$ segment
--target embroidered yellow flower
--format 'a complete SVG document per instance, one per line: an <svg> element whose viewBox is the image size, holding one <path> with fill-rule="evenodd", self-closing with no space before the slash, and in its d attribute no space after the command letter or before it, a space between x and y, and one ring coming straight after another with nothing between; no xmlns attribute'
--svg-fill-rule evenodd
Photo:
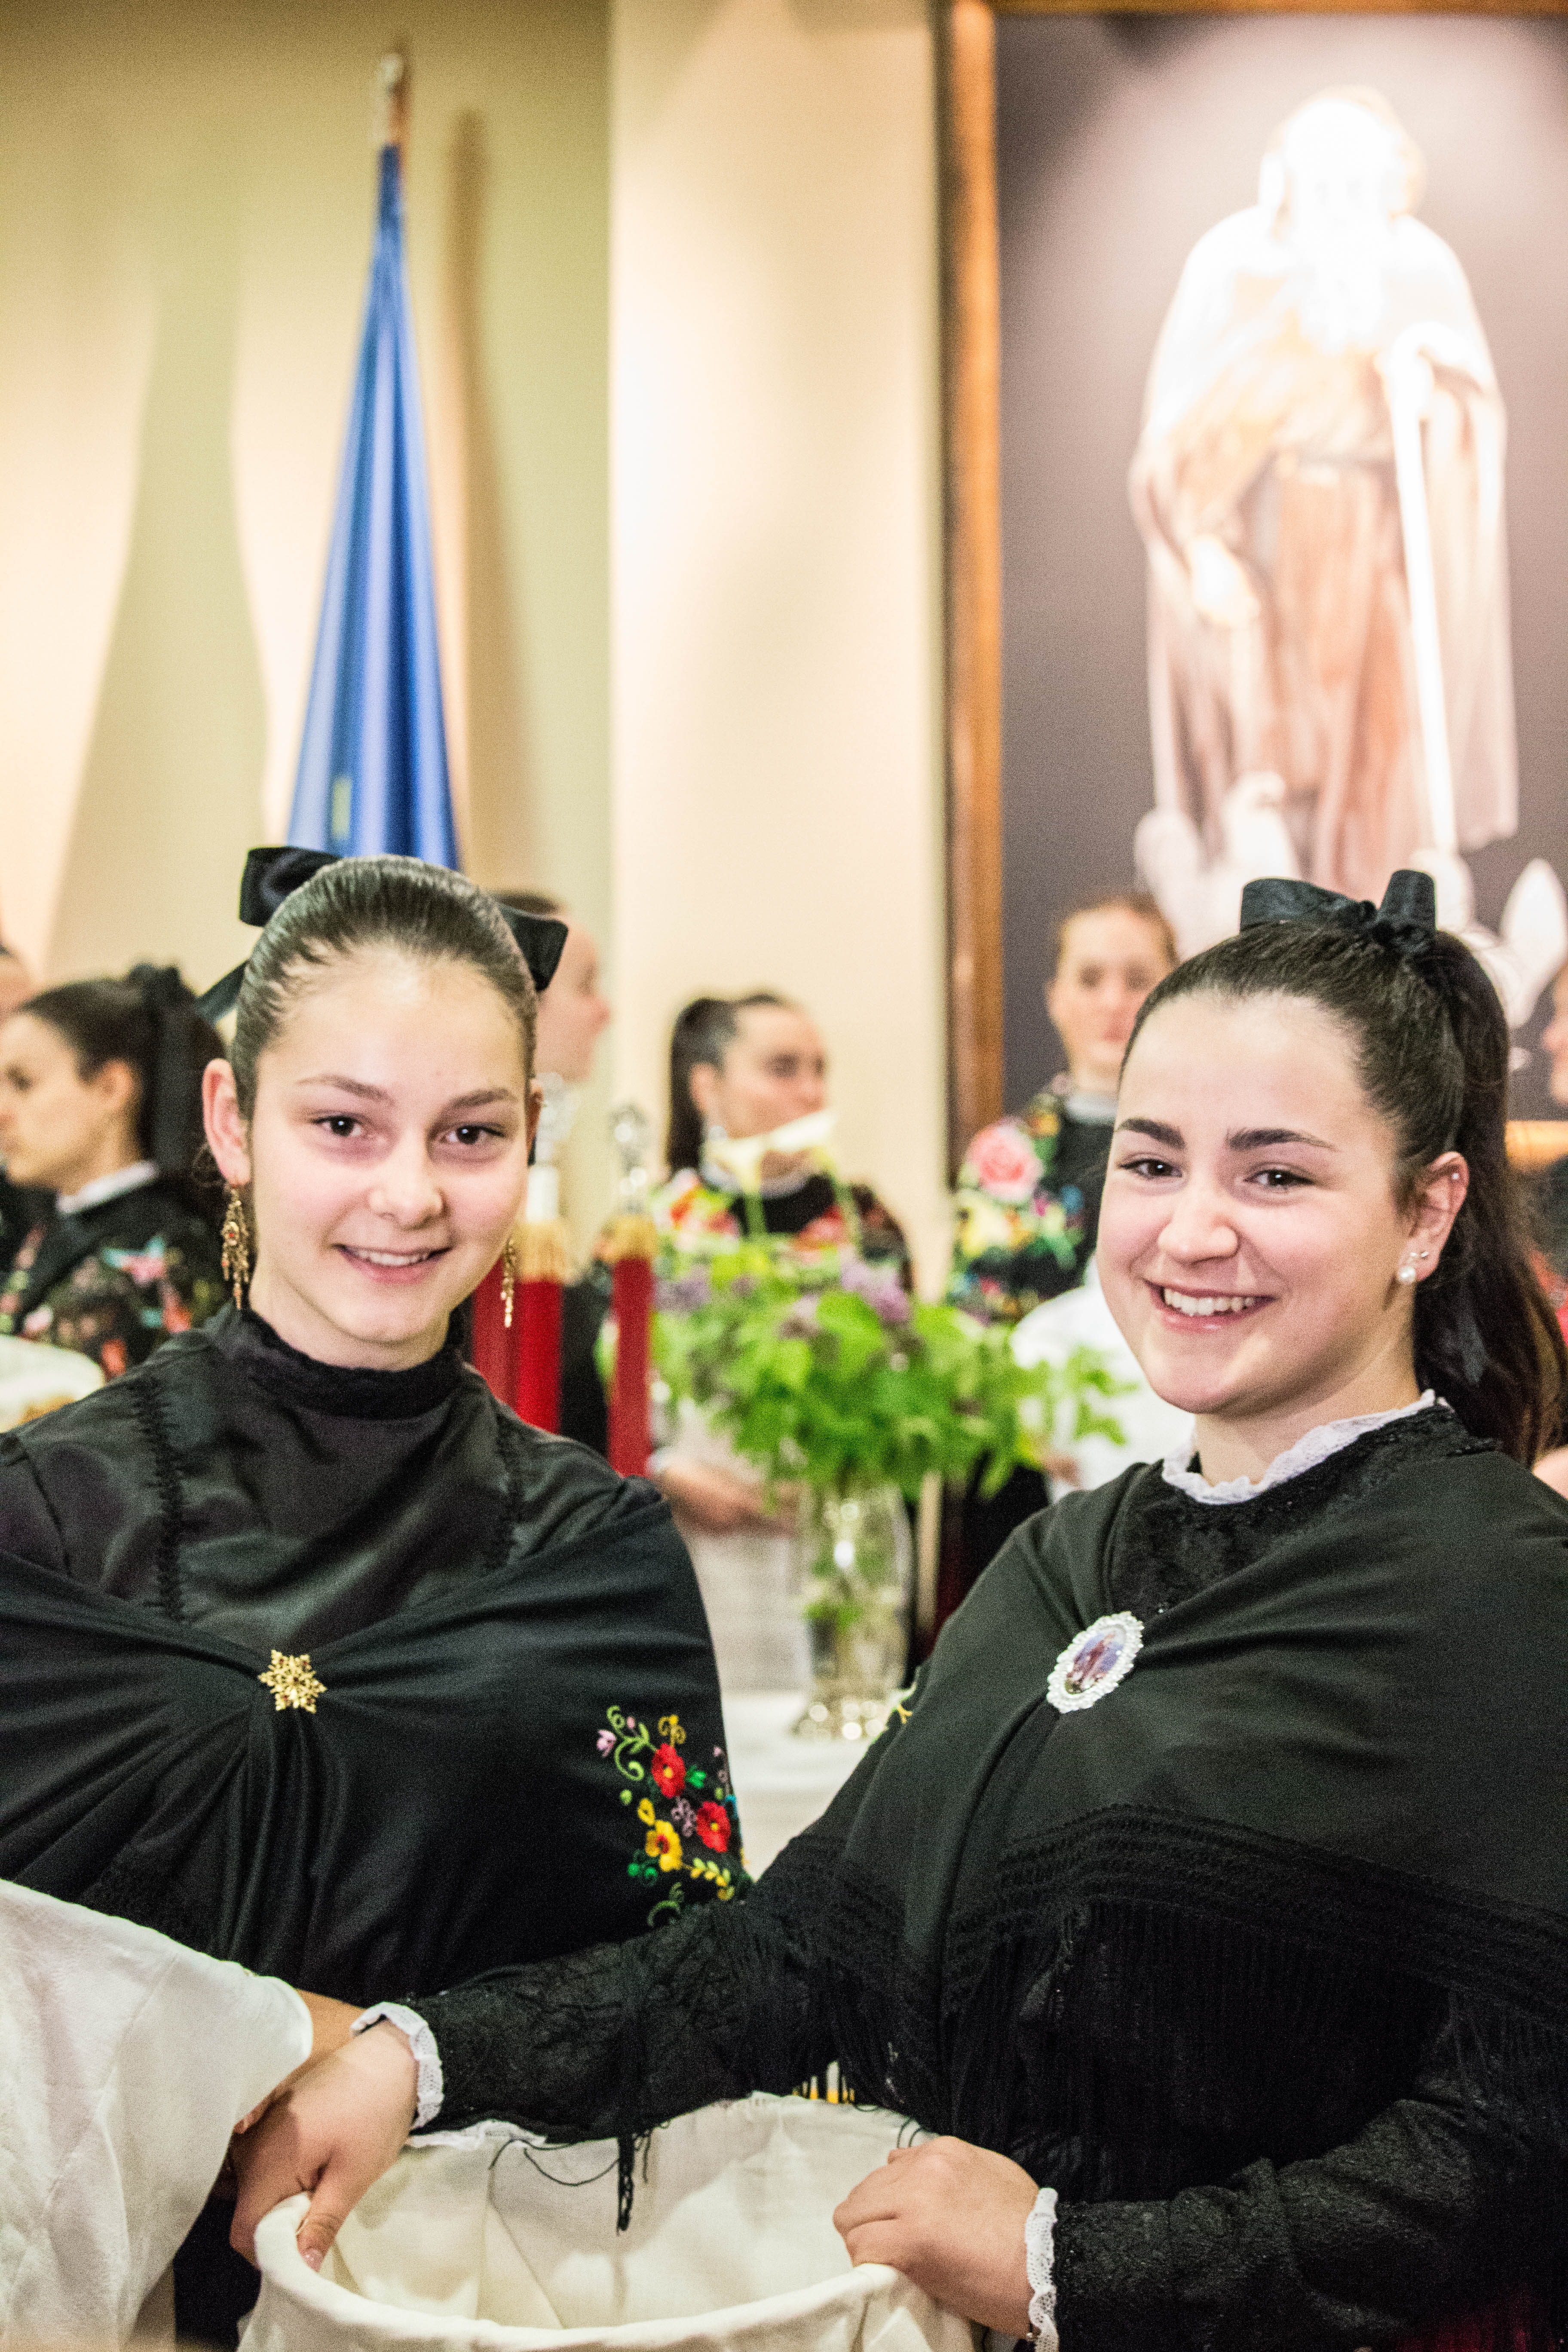
<svg viewBox="0 0 1568 2352"><path fill-rule="evenodd" d="M1026 1227L1015 1213L984 1196L959 1195L957 1213L960 1249L964 1256L977 1256L994 1249L1009 1249L1016 1247Z"/></svg>
<svg viewBox="0 0 1568 2352"><path fill-rule="evenodd" d="M674 1872L680 1869L682 1859L681 1842L676 1831L668 1823L656 1821L649 1829L645 1843L645 1850L663 1872Z"/></svg>
<svg viewBox="0 0 1568 2352"><path fill-rule="evenodd" d="M653 1824L657 1818L655 1809L651 1800L645 1796L637 1805L637 1818L646 1825Z"/></svg>

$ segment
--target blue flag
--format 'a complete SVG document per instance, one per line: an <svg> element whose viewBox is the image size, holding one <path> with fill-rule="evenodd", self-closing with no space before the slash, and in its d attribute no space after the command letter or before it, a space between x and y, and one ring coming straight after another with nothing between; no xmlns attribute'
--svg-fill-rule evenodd
<svg viewBox="0 0 1568 2352"><path fill-rule="evenodd" d="M358 371L349 421L289 830L291 843L345 855L406 854L453 868L458 862L447 775L417 364L405 263L399 149L389 144L381 151L379 215Z"/></svg>

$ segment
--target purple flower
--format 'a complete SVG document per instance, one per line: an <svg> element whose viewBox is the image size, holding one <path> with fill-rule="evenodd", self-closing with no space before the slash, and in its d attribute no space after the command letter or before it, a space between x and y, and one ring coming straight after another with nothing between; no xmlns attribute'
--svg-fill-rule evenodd
<svg viewBox="0 0 1568 2352"><path fill-rule="evenodd" d="M871 1265L859 1257L847 1256L840 1273L841 1287L868 1303L885 1326L900 1327L909 1323L910 1312L909 1298L896 1275L889 1268Z"/></svg>
<svg viewBox="0 0 1568 2352"><path fill-rule="evenodd" d="M694 1312L707 1306L710 1297L710 1278L707 1266L698 1266L679 1276L660 1280L656 1286L656 1302L658 1311L679 1313Z"/></svg>

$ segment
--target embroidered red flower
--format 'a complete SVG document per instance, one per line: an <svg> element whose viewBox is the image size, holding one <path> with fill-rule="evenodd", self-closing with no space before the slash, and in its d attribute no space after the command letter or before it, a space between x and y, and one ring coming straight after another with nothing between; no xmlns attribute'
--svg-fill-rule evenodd
<svg viewBox="0 0 1568 2352"><path fill-rule="evenodd" d="M989 1127L973 1139L967 1156L967 1171L973 1182L994 1198L1008 1203L1020 1203L1029 1199L1040 1179L1038 1157L1014 1123L1003 1121Z"/></svg>
<svg viewBox="0 0 1568 2352"><path fill-rule="evenodd" d="M667 1742L656 1748L648 1768L657 1785L667 1800L679 1793L685 1783L687 1771L684 1763L672 1743Z"/></svg>
<svg viewBox="0 0 1568 2352"><path fill-rule="evenodd" d="M727 1851L731 1837L731 1824L727 1809L717 1802L706 1801L698 1808L696 1817L697 1834L703 1843L713 1851L721 1853Z"/></svg>

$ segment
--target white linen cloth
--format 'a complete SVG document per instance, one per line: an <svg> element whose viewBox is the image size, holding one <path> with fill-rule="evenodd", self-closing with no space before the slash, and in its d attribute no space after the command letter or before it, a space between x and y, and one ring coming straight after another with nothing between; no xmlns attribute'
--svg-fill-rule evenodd
<svg viewBox="0 0 1568 2352"><path fill-rule="evenodd" d="M847 2106L758 2095L682 2116L656 2132L637 2163L631 2227L616 2235L616 2146L609 2141L554 2149L497 2121L412 2144L349 2217L318 2275L302 2263L294 2237L307 2200L289 2199L263 2221L257 2235L263 2286L243 2352L391 2352L391 2347L500 2352L973 2352L972 2328L887 2266L852 2268L831 2219L835 2205L910 2132L895 2116Z"/></svg>
<svg viewBox="0 0 1568 2352"><path fill-rule="evenodd" d="M146 1929L0 1881L0 2343L123 2342L204 2204L222 2163L234 2123L310 2054L312 2030L305 2005L288 1986L193 1952Z"/></svg>
<svg viewBox="0 0 1568 2352"><path fill-rule="evenodd" d="M1117 1476L1132 1463L1154 1460L1191 1446L1193 1419L1156 1396L1110 1313L1100 1286L1097 1260L1089 1259L1081 1284L1033 1309L1015 1328L1012 1344L1016 1360L1027 1369L1044 1361L1061 1368L1078 1347L1096 1349L1122 1388L1122 1393L1096 1402L1122 1429L1121 1444L1100 1435L1073 1440L1065 1425L1046 1434L1055 1449L1073 1455L1082 1488L1094 1488ZM1057 1486L1056 1496L1068 1490Z"/></svg>

